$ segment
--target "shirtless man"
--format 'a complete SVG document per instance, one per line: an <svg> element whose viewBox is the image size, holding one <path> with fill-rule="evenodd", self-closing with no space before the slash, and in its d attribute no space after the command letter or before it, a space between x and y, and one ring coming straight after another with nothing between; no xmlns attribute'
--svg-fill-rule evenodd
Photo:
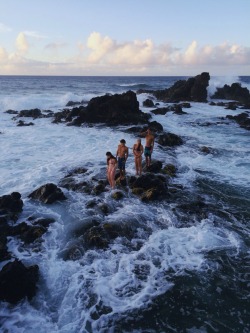
<svg viewBox="0 0 250 333"><path fill-rule="evenodd" d="M154 145L154 136L151 131L149 127L148 130L145 132L141 133L141 135L145 135L146 142L145 146L144 153L146 160L146 166L149 167L151 163L151 156L153 151Z"/></svg>
<svg viewBox="0 0 250 333"><path fill-rule="evenodd" d="M125 146L126 142L123 138L121 141L120 139L120 144L118 146L117 150L116 157L118 157L118 167L120 171L120 176L121 180L125 178L125 164L128 157L128 147Z"/></svg>

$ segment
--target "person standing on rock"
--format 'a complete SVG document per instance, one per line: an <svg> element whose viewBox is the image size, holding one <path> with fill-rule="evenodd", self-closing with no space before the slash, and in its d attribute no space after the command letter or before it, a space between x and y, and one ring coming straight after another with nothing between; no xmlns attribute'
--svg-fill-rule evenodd
<svg viewBox="0 0 250 333"><path fill-rule="evenodd" d="M116 158L118 158L118 167L120 171L120 178L122 181L125 177L125 167L126 161L128 157L128 147L125 146L126 142L123 138L121 141L120 139L120 144L119 144L117 149Z"/></svg>
<svg viewBox="0 0 250 333"><path fill-rule="evenodd" d="M112 189L116 188L115 187L115 176L117 164L117 159L113 156L111 152L107 152L106 154L107 158L107 178Z"/></svg>
<svg viewBox="0 0 250 333"><path fill-rule="evenodd" d="M147 128L149 129L145 132L142 132L141 135L145 136L146 142L145 146L144 153L146 160L146 167L149 167L151 163L151 156L153 151L154 145L154 135L152 133L150 128Z"/></svg>
<svg viewBox="0 0 250 333"><path fill-rule="evenodd" d="M135 159L136 176L137 175L141 175L142 173L142 155L144 150L142 145L141 143L141 139L137 139L137 143L133 145L133 152Z"/></svg>

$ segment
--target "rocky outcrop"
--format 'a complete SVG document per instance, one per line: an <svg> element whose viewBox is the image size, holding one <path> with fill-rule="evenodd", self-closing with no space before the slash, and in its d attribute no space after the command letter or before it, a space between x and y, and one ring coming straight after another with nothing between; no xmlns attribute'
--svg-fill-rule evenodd
<svg viewBox="0 0 250 333"><path fill-rule="evenodd" d="M157 91L149 90L140 90L136 93L149 93L156 97L159 100L166 102L171 102L175 103L180 101L184 101L207 102L207 88L209 84L210 77L209 73L204 72L194 77L187 80L180 80L175 83L172 87L162 90L155 90Z"/></svg>
<svg viewBox="0 0 250 333"><path fill-rule="evenodd" d="M165 177L160 175L156 175L152 173L145 173L137 178L135 177L131 177L129 181L129 185L132 190L132 193L138 196L139 196L142 201L147 202L157 200L159 200L165 197L167 193L167 186Z"/></svg>
<svg viewBox="0 0 250 333"><path fill-rule="evenodd" d="M42 113L40 109L36 108L35 109L25 110L21 110L18 115L20 116L18 117L31 117L35 119L35 118L39 118L42 117Z"/></svg>
<svg viewBox="0 0 250 333"><path fill-rule="evenodd" d="M79 126L84 123L104 123L108 125L123 125L132 124L147 123L150 116L139 109L139 103L134 92L130 91L122 94L118 94L112 95L109 94L91 99L87 106L88 107L83 107L75 108L71 111L70 115L72 116L72 112L75 112L76 117L69 125Z"/></svg>
<svg viewBox="0 0 250 333"><path fill-rule="evenodd" d="M27 123L21 120L19 120L19 123L18 121L17 126L21 127L26 126L32 126L35 124L32 122Z"/></svg>
<svg viewBox="0 0 250 333"><path fill-rule="evenodd" d="M147 100L143 101L143 106L146 107L150 107L148 108L154 107L154 102L150 99L145 99Z"/></svg>
<svg viewBox="0 0 250 333"><path fill-rule="evenodd" d="M211 96L211 98L218 99L235 100L241 102L241 103L250 104L250 94L248 89L247 88L243 88L240 83L234 83L230 86L226 84L221 88L217 88L217 89L213 96Z"/></svg>
<svg viewBox="0 0 250 333"><path fill-rule="evenodd" d="M42 186L31 193L28 197L34 199L38 200L46 204L51 204L57 201L65 200L67 199L61 189L56 186L56 185L52 183L49 183Z"/></svg>
<svg viewBox="0 0 250 333"><path fill-rule="evenodd" d="M245 130L250 130L250 118L248 113L244 112L240 114L235 116L229 115L226 116L227 119L233 120L237 122L240 126L242 128L247 129Z"/></svg>
<svg viewBox="0 0 250 333"><path fill-rule="evenodd" d="M183 140L178 135L171 133L164 133L160 135L159 135L157 139L158 144L160 144L162 146L167 146L171 147L176 146L183 144Z"/></svg>
<svg viewBox="0 0 250 333"><path fill-rule="evenodd" d="M35 296L37 287L36 287L39 277L39 267L36 265L28 267L25 267L21 261L15 259L15 261L7 263L0 272L0 300L15 304L24 298L33 299L31 298Z"/></svg>
<svg viewBox="0 0 250 333"><path fill-rule="evenodd" d="M9 195L5 195L1 197L0 198L0 213L3 217L4 215L6 219L10 219L15 220L17 219L19 213L22 212L23 205L23 201L21 199L21 194L18 192L14 192Z"/></svg>

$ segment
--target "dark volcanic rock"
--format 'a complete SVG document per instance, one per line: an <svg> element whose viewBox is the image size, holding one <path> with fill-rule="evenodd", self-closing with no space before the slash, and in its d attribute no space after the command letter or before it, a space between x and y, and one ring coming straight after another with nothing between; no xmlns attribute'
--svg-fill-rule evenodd
<svg viewBox="0 0 250 333"><path fill-rule="evenodd" d="M149 122L147 128L145 128L145 131L148 127L152 130L151 131L156 133L158 132L162 132L163 131L163 127L160 123L156 121L151 121L153 122Z"/></svg>
<svg viewBox="0 0 250 333"><path fill-rule="evenodd" d="M130 91L122 94L106 95L98 97L91 99L86 108L80 106L81 110L79 116L70 124L79 126L83 123L104 123L110 125L123 125L132 124L147 123L150 115L146 114L139 110L139 103L134 92Z"/></svg>
<svg viewBox="0 0 250 333"><path fill-rule="evenodd" d="M14 110L8 109L10 110L6 110L5 113L11 114L14 115L18 115L19 112Z"/></svg>
<svg viewBox="0 0 250 333"><path fill-rule="evenodd" d="M240 102L249 104L250 102L250 94L248 89L247 88L243 88L240 83L234 83L230 86L226 84L225 86L221 88L217 88L217 90L211 98L218 99L235 100Z"/></svg>
<svg viewBox="0 0 250 333"><path fill-rule="evenodd" d="M209 73L204 72L194 77L187 80L180 80L176 82L173 86L167 89L154 91L140 90L136 93L149 93L155 96L159 100L166 102L173 102L186 101L207 102L207 89L209 82L210 77Z"/></svg>
<svg viewBox="0 0 250 333"><path fill-rule="evenodd" d="M157 141L160 145L164 146L168 146L172 147L173 146L177 146L183 144L183 140L177 135L172 133L164 133L160 135L159 136Z"/></svg>
<svg viewBox="0 0 250 333"><path fill-rule="evenodd" d="M36 285L38 281L39 277L39 267L36 265L28 267L25 267L21 261L15 260L15 261L7 263L0 272L0 300L15 304L21 300L26 297L30 300L31 298L35 296L36 290Z"/></svg>
<svg viewBox="0 0 250 333"><path fill-rule="evenodd" d="M16 125L20 127L23 126L32 126L35 124L31 122L27 123L21 120L19 120L18 124Z"/></svg>
<svg viewBox="0 0 250 333"><path fill-rule="evenodd" d="M20 111L19 113L19 117L27 117L38 118L42 116L42 113L40 109L34 108L36 109L24 110Z"/></svg>
<svg viewBox="0 0 250 333"><path fill-rule="evenodd" d="M55 184L51 183L50 183L42 186L31 193L28 197L34 199L35 199L47 204L51 204L55 202L56 201L65 200L67 199L61 189L56 186Z"/></svg>
<svg viewBox="0 0 250 333"><path fill-rule="evenodd" d="M165 175L166 174L171 177L175 177L176 175L177 170L175 166L172 164L168 164L166 165L165 165L162 171Z"/></svg>
<svg viewBox="0 0 250 333"><path fill-rule="evenodd" d="M238 115L234 116L229 115L225 117L228 119L230 119L236 121L240 126L240 127L245 129L250 130L250 118L248 113L245 112Z"/></svg>
<svg viewBox="0 0 250 333"><path fill-rule="evenodd" d="M5 215L7 219L12 219L16 220L16 216L21 212L22 212L23 205L23 201L21 199L21 194L18 192L14 192L9 195L5 195L1 197L0 198L0 214Z"/></svg>
<svg viewBox="0 0 250 333"><path fill-rule="evenodd" d="M154 173L147 173L142 175L137 178L133 177L131 177L129 181L129 185L132 190L132 193L139 196L140 197L142 201L146 201L159 200L163 198L167 193L167 188L166 181L165 177L153 174Z"/></svg>
<svg viewBox="0 0 250 333"><path fill-rule="evenodd" d="M162 167L162 162L160 161L152 161L151 165L147 167L147 171L150 172L155 173L159 173L161 171Z"/></svg>
<svg viewBox="0 0 250 333"><path fill-rule="evenodd" d="M147 100L143 101L143 106L146 107L154 107L154 104L152 100L150 99L145 99Z"/></svg>

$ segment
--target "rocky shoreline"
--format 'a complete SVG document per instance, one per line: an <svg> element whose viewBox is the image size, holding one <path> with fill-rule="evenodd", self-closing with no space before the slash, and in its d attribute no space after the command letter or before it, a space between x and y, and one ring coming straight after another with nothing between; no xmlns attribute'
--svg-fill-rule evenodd
<svg viewBox="0 0 250 333"><path fill-rule="evenodd" d="M65 250L63 254L63 260L77 260L82 252L92 248L106 249L112 241L118 237L123 237L130 241L135 236L137 225L127 221L120 223L106 223L104 218L116 208L119 211L120 203L128 197L134 197L139 199L144 203L160 202L175 203L175 212L186 224L187 216L195 221L199 220L207 216L212 210L216 214L223 214L219 206L210 206L205 199L192 193L187 196L187 190L173 182L178 170L174 164L164 164L160 161L153 161L152 165L139 177L127 175L126 180L121 180L117 174L116 179L117 189L110 192L112 207L103 200L103 194L109 191L107 180L103 169L89 181L88 176L88 167L80 166L63 177L58 184L47 183L29 194L29 200L37 200L43 204L48 205L67 200L67 191L74 191L79 192L90 197L86 206L89 211L94 210L103 218L97 219L90 219L89 223L74 231L74 236L81 241L81 247L75 245ZM42 111L38 109L17 111L8 109L6 112L13 115L18 126L34 126L32 122L27 123L19 118L51 118L53 123L74 126L104 124L108 126L128 126L124 131L131 133L138 133L150 126L155 133L156 141L162 149L169 149L185 143L184 139L173 133L164 132L161 124L151 120L150 114L140 111L135 91L129 91L122 94L109 95L93 98L87 105L83 103L69 102L66 109L55 113L49 110ZM8 250L8 237L17 237L26 245L42 243L42 237L55 220L48 218L30 216L26 221L17 223L23 210L23 202L21 194L16 192L0 197L0 262L7 262L0 272L0 299L14 304L26 297L30 300L36 293L37 284L39 277L39 265L27 267ZM154 108L151 113L164 115L171 111L180 116L187 114L183 109L192 107L189 102L207 102L207 88L210 77L208 73L203 73L193 78L177 82L173 87L159 91L151 91L141 90L136 93L146 93L152 96L144 106ZM211 107L219 104L227 109L234 110L242 109L249 110L250 106L249 90L234 84L230 87L219 88L213 97L230 100L229 102L210 102ZM235 117L230 115L219 121L236 121L243 129L250 130L250 120L249 111L245 111ZM158 107L155 99L172 104L165 107ZM203 154L214 154L208 147L201 147Z"/></svg>

